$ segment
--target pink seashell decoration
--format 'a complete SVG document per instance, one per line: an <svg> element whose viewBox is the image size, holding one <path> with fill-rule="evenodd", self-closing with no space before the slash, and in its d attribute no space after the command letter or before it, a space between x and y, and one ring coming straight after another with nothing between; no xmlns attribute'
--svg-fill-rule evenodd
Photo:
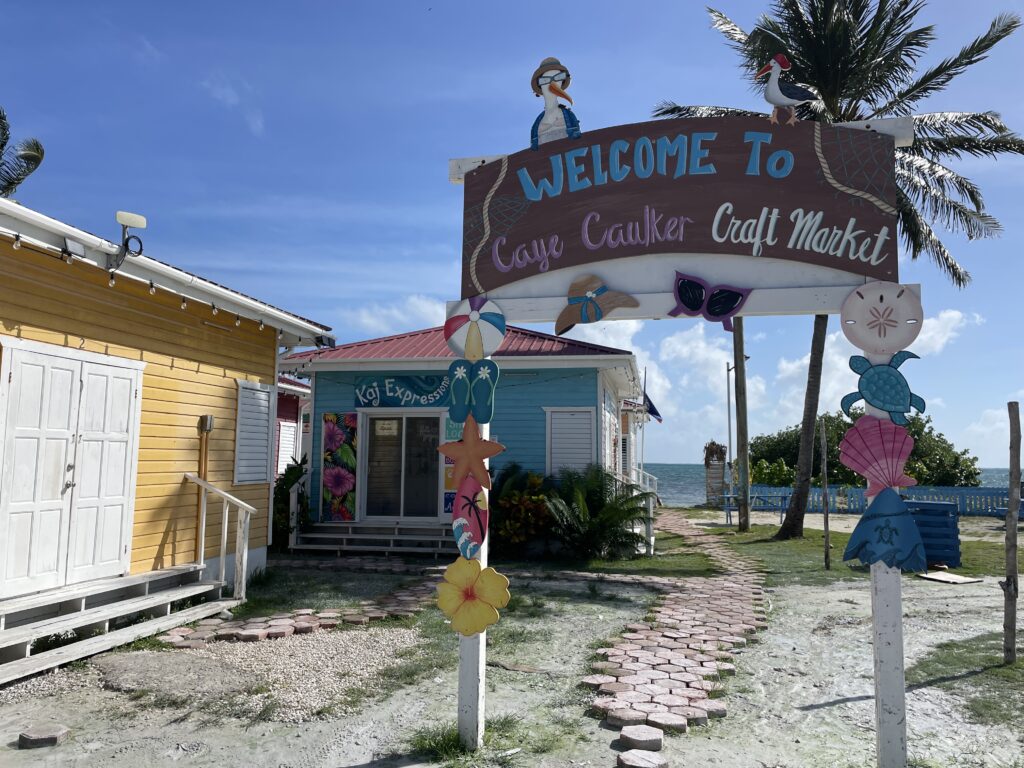
<svg viewBox="0 0 1024 768"><path fill-rule="evenodd" d="M914 445L914 440L903 426L895 425L891 420L865 415L860 418L853 427L848 430L840 444L840 460L842 464L866 478L868 482L867 496L872 498L886 488L898 488L916 485L916 480L904 474L904 467Z"/></svg>

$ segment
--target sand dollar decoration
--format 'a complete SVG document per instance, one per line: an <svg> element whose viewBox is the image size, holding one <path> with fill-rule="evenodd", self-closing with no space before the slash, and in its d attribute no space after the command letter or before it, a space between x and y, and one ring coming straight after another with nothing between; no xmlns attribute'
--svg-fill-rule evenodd
<svg viewBox="0 0 1024 768"><path fill-rule="evenodd" d="M506 331L505 317L497 305L482 295L462 301L444 324L444 337L450 349L458 356L472 362L476 362L495 353L503 341Z"/></svg>
<svg viewBox="0 0 1024 768"><path fill-rule="evenodd" d="M921 332L923 320L923 310L919 296L903 284L876 280L854 290L843 303L840 316L843 333L853 345L869 354L880 355L891 355L910 346Z"/></svg>

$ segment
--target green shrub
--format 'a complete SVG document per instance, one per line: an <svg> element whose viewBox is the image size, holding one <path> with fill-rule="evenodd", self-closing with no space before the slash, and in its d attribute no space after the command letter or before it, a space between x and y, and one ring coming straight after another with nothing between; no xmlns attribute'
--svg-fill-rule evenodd
<svg viewBox="0 0 1024 768"><path fill-rule="evenodd" d="M270 548L274 551L287 551L290 536L292 529L290 522L290 488L303 477L306 471L307 457L303 456L300 462L290 464L275 482L274 489L273 526L273 543ZM300 484L298 496L299 511L298 516L300 528L308 519L309 500L305 489Z"/></svg>
<svg viewBox="0 0 1024 768"><path fill-rule="evenodd" d="M751 483L780 487L790 487L795 483L796 475L796 469L788 466L782 458L777 458L772 464L762 458L752 466Z"/></svg>
<svg viewBox="0 0 1024 768"><path fill-rule="evenodd" d="M599 466L591 465L585 471L565 470L559 473L554 492L548 499L547 507L553 519L555 535L563 545L563 554L574 559L615 558L635 555L644 542L644 536L633 529L646 520L648 501L654 496L633 485L619 481L616 477Z"/></svg>
<svg viewBox="0 0 1024 768"><path fill-rule="evenodd" d="M500 556L521 555L529 544L540 541L546 544L551 535L551 517L546 504L550 481L538 474L529 472L514 462L505 466L497 476L490 502L489 532L491 552Z"/></svg>

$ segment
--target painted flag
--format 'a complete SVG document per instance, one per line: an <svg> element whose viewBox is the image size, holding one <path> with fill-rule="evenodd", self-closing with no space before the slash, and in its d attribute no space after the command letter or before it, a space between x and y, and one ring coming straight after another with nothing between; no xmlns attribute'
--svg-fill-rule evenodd
<svg viewBox="0 0 1024 768"><path fill-rule="evenodd" d="M644 406L647 413L651 416L659 423L663 423L663 418L645 391L644 392Z"/></svg>

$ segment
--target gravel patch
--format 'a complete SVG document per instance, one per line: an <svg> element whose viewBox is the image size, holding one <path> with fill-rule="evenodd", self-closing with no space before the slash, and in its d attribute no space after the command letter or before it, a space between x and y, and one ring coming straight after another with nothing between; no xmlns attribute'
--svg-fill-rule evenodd
<svg viewBox="0 0 1024 768"><path fill-rule="evenodd" d="M252 678L253 683L262 682L271 690L248 697L242 706L251 717L263 713L262 718L291 723L330 718L351 712L343 703L350 689L365 687L377 673L400 662L399 653L421 643L416 629L376 627L360 631L322 631L304 635L294 635L276 640L256 643L218 643L201 650L178 652L227 663Z"/></svg>
<svg viewBox="0 0 1024 768"><path fill-rule="evenodd" d="M0 690L0 706L15 704L43 697L56 696L79 690L100 687L100 672L90 665L71 668L60 668L10 685Z"/></svg>

